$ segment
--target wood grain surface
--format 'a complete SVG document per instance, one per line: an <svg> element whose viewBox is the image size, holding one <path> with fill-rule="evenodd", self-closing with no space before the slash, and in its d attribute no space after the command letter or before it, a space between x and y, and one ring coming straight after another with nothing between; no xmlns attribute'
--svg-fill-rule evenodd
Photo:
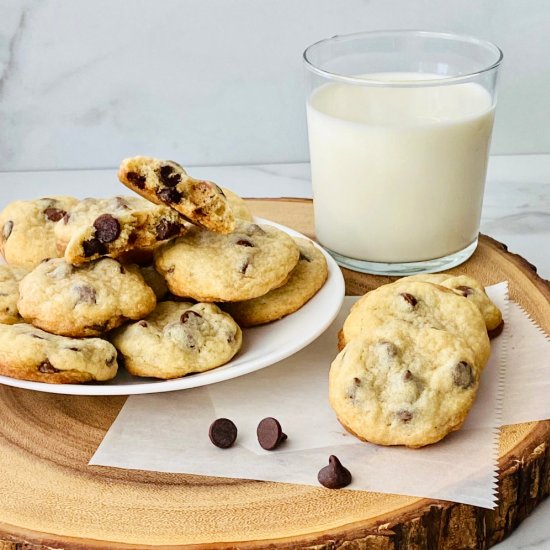
<svg viewBox="0 0 550 550"><path fill-rule="evenodd" d="M499 505L494 511L442 501L347 490L333 491L308 486L126 470L86 465L125 401L124 397L87 397L54 395L0 386L0 549L87 548L229 548L400 549L486 549L502 539L514 529L550 491L550 421L508 426L501 431ZM483 236L474 257L452 272L472 274L486 284L509 280L511 298L519 303L546 332L550 334L550 285L536 275L535 269L527 261L506 251L502 244ZM249 200L254 213L289 226L313 237L313 213L309 200ZM349 294L360 294L391 279L361 275L344 270Z"/></svg>

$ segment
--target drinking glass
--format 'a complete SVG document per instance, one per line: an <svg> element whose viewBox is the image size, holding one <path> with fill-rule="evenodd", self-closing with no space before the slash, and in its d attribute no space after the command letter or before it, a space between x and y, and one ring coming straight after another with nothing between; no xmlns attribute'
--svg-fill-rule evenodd
<svg viewBox="0 0 550 550"><path fill-rule="evenodd" d="M316 232L318 240L342 266L358 271L377 274L396 275L441 271L459 265L470 257L476 249L495 107L498 72L503 56L501 50L490 42L467 36L423 31L379 31L332 37L310 45L304 53L308 87L307 114Z"/></svg>

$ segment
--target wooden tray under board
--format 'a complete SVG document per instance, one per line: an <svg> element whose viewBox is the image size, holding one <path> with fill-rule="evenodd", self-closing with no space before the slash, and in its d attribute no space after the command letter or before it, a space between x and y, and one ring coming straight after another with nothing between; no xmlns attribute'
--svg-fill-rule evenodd
<svg viewBox="0 0 550 550"><path fill-rule="evenodd" d="M87 397L54 395L0 386L0 550L51 548L247 548L256 547L287 548L406 549L412 548L487 549L510 533L550 491L550 421L527 423L503 428L500 441L500 498L498 508L493 511L442 501L355 491L332 491L308 486L90 467L87 463L122 406L125 397ZM453 272L471 274L487 285L508 279L511 298L520 304L546 332L550 335L550 285L536 275L535 268L519 256L507 252L505 245L483 236L474 257ZM313 237L313 214L310 200L249 200L254 213L294 228ZM344 270L349 294L361 294L390 278L361 275Z"/></svg>

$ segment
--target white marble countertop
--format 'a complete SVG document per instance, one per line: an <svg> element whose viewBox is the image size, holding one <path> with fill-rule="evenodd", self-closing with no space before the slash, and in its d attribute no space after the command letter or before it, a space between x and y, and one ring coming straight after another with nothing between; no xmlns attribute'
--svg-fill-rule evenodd
<svg viewBox="0 0 550 550"><path fill-rule="evenodd" d="M481 225L482 232L508 245L510 251L518 253L536 266L541 276L550 280L550 164L550 155L510 155L491 157L487 181ZM293 164L200 167L190 168L189 172L196 177L209 179L232 189L244 197L311 197L309 165L305 163ZM31 198L48 194L70 194L78 197L93 196L107 196L125 192L116 179L116 169L106 170L52 171L42 172L0 172L0 208L10 201L22 198ZM499 550L544 549L550 548L550 499L546 500L507 540L498 545Z"/></svg>

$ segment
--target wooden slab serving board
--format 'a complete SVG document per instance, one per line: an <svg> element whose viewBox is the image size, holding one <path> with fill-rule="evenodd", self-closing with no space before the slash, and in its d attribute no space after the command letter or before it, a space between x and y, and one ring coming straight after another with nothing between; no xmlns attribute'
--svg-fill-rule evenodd
<svg viewBox="0 0 550 550"><path fill-rule="evenodd" d="M483 549L492 546L512 531L550 491L550 421L504 427L500 440L500 472L499 507L492 511L448 502L348 490L332 491L318 487L93 467L86 465L122 406L126 398L62 396L4 387L0 388L0 549L85 548L250 548L254 547L336 549ZM545 331L550 335L550 285L536 275L535 269L523 259L506 251L502 244L483 236L475 254L466 264L452 271L474 275L487 285L508 279L511 298L519 303ZM313 215L310 201L286 199L277 201L249 200L254 213L289 226L313 237ZM348 294L362 293L390 279L345 272Z"/></svg>

